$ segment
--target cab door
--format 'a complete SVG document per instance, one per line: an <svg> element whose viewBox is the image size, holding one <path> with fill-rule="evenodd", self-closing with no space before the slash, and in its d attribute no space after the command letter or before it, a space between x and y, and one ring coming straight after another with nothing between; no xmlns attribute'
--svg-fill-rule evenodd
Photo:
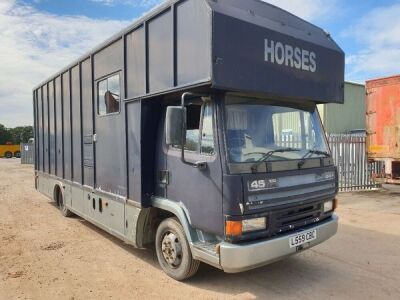
<svg viewBox="0 0 400 300"><path fill-rule="evenodd" d="M224 231L223 226L222 201L222 176L221 161L217 145L216 114L216 105L209 100L205 102L201 98L193 100L190 105L187 105L187 129L185 149L185 159L190 162L206 162L207 165L205 169L195 168L189 165L185 164L181 161L181 150L179 146L167 146L167 160L166 165L169 175L169 180L166 190L167 198L181 203L185 208L192 226L197 229L210 233L223 235Z"/></svg>

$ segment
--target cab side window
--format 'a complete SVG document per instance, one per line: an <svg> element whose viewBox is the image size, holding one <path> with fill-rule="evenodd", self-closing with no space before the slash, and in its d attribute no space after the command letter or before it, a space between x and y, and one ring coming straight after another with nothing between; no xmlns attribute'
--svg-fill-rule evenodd
<svg viewBox="0 0 400 300"><path fill-rule="evenodd" d="M200 128L201 122L200 124L201 110L201 105L199 105L194 104L186 107L187 119L187 128L186 137L185 150L191 151L194 152L198 152L200 148L200 139L199 141L200 133Z"/></svg>
<svg viewBox="0 0 400 300"><path fill-rule="evenodd" d="M206 155L213 155L215 150L214 149L213 119L213 112L211 103L202 104L200 103L196 104L186 105L187 119L187 127L185 149L187 151L200 153ZM180 149L180 145L173 146Z"/></svg>
<svg viewBox="0 0 400 300"><path fill-rule="evenodd" d="M211 104L206 104L205 106L204 104L202 123L201 149L201 153L208 155L213 155L214 153L214 145L213 124L213 113Z"/></svg>

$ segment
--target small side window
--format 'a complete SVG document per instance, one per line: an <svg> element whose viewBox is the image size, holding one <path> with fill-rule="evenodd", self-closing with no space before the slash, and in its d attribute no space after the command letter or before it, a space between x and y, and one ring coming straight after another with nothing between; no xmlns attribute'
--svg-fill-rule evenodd
<svg viewBox="0 0 400 300"><path fill-rule="evenodd" d="M204 106L203 117L202 127L201 148L201 152L202 154L213 155L214 153L214 144L213 125L212 108L211 104L207 104Z"/></svg>
<svg viewBox="0 0 400 300"><path fill-rule="evenodd" d="M200 153L206 155L213 155L215 150L214 149L213 121L213 112L211 104L203 104L203 106L201 102L186 106L187 118L187 127L185 149L187 151ZM181 148L180 145L174 145L174 148Z"/></svg>
<svg viewBox="0 0 400 300"><path fill-rule="evenodd" d="M200 123L201 109L201 105L199 105L193 104L186 107L187 113L187 130L186 137L185 150L191 151L194 152L198 152L200 148L199 138L200 136Z"/></svg>
<svg viewBox="0 0 400 300"><path fill-rule="evenodd" d="M120 78L119 74L107 78L98 82L97 86L98 98L98 115L105 115L114 113L118 113L120 110Z"/></svg>

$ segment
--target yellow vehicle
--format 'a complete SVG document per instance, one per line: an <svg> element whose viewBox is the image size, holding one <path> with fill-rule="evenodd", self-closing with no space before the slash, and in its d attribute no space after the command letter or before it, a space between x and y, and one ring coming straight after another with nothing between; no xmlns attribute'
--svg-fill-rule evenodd
<svg viewBox="0 0 400 300"><path fill-rule="evenodd" d="M12 158L13 156L19 158L21 157L20 148L20 146L18 145L7 144L5 145L0 145L0 158L4 157L7 158Z"/></svg>

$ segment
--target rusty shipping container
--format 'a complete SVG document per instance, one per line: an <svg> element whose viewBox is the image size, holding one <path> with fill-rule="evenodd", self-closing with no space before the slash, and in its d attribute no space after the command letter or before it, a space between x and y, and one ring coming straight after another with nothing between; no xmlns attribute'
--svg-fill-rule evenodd
<svg viewBox="0 0 400 300"><path fill-rule="evenodd" d="M366 86L366 124L368 136L367 143L368 159L375 161L385 161L385 175L387 183L400 183L400 75L395 76L367 81Z"/></svg>

